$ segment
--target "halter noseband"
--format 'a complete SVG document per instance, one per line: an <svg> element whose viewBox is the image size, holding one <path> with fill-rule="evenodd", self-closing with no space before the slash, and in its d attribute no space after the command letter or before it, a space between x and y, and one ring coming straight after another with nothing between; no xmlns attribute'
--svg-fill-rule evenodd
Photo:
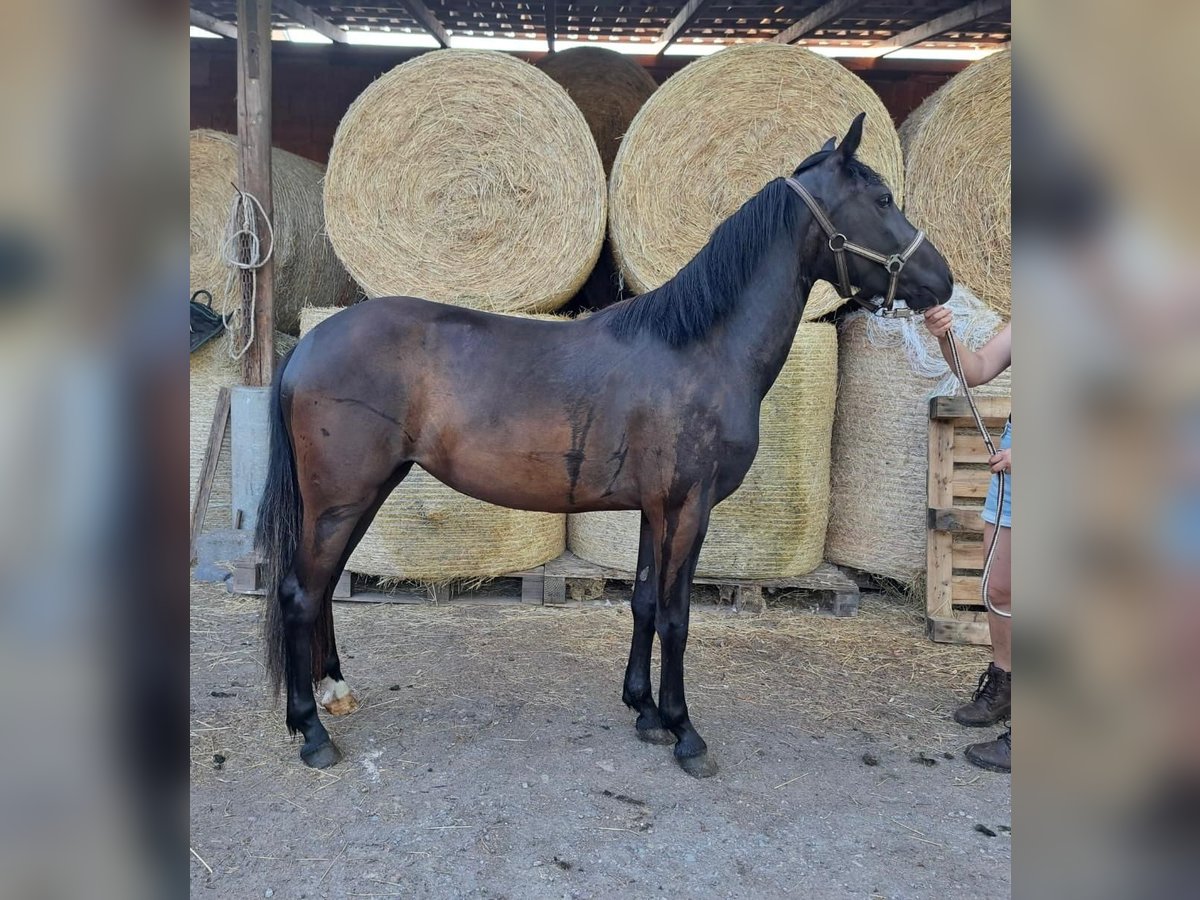
<svg viewBox="0 0 1200 900"><path fill-rule="evenodd" d="M843 233L839 232L814 196L794 177L788 177L784 180L804 201L827 236L829 249L833 252L837 268L839 282L835 287L841 297L853 299L856 303L877 315L893 317L907 317L912 315L912 311L903 300L895 301L895 295L900 273L912 255L924 240L925 233L918 229L911 243L900 253L886 256L849 241ZM886 297L867 299L855 293L849 278L848 265L845 256L847 251L881 265L890 275Z"/></svg>

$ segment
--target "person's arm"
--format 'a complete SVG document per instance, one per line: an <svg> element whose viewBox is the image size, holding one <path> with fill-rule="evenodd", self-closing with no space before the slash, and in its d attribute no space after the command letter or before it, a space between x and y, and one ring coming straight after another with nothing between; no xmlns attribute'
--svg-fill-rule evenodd
<svg viewBox="0 0 1200 900"><path fill-rule="evenodd" d="M1008 323L979 350L972 350L960 341L957 345L965 379L971 388L991 381L1011 365L1011 323ZM924 321L927 328L937 339L943 356L953 372L953 360L948 337L953 323L951 311L946 306L935 306L924 312Z"/></svg>

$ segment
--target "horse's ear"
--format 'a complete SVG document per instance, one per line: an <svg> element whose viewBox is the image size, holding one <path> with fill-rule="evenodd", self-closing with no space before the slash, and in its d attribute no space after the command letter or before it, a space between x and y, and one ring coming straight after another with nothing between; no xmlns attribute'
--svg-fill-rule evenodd
<svg viewBox="0 0 1200 900"><path fill-rule="evenodd" d="M835 149L836 141L834 137L830 137L827 141L822 147L820 152L827 152L831 151Z"/></svg>
<svg viewBox="0 0 1200 900"><path fill-rule="evenodd" d="M853 157L858 148L861 141L865 112L861 112L855 117L845 137L837 149L839 154L845 161Z"/></svg>

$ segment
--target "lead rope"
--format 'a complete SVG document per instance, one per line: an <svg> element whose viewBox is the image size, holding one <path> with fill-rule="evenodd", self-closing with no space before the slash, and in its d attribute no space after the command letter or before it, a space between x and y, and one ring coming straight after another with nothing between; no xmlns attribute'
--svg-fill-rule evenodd
<svg viewBox="0 0 1200 900"><path fill-rule="evenodd" d="M990 613L1003 618L1011 618L1011 611L1006 612L995 609L990 601L988 589L992 564L997 546L1004 504L1004 494L1006 473L1002 471L997 474L999 479L998 486L997 523L984 562L981 584L981 594L984 605ZM956 375L962 387L977 427L982 437L990 456L994 456L997 452L994 442L979 413L963 372L956 341L953 331L947 332Z"/></svg>
<svg viewBox="0 0 1200 900"><path fill-rule="evenodd" d="M241 303L228 316L222 315L224 325L231 336L230 357L238 361L248 350L254 340L254 324L257 299L257 284L256 271L264 266L273 255L275 238L272 224L261 203L255 195L240 190L235 187L235 193L232 201L224 239L219 251L230 272L226 287L227 293L232 294L235 284L244 288L238 298L248 292L250 299L246 343L239 351L233 347L232 337L237 328L230 323L241 320ZM267 245L264 252L259 235L259 217L266 228Z"/></svg>

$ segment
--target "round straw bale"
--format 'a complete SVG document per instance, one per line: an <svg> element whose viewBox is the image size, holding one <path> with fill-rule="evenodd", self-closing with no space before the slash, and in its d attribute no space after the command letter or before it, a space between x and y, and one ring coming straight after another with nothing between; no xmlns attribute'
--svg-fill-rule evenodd
<svg viewBox="0 0 1200 900"><path fill-rule="evenodd" d="M356 573L435 583L463 579L488 578L537 566L560 555L565 547L565 515L513 510L486 503L453 491L416 465L384 503L348 562L348 569ZM312 308L302 311L301 328L302 335L339 310L335 308Z"/></svg>
<svg viewBox="0 0 1200 900"><path fill-rule="evenodd" d="M629 285L641 293L667 282L705 245L715 227L773 178L790 174L803 159L820 148L831 137L842 137L858 112L868 113L859 157L882 175L900 202L904 186L899 142L889 114L870 86L836 62L802 48L768 43L735 47L694 62L666 81L644 105L631 124L614 163L610 183L610 234L617 260ZM815 319L844 303L831 286L823 282L814 287L805 311L805 320Z"/></svg>
<svg viewBox="0 0 1200 900"><path fill-rule="evenodd" d="M585 46L548 55L538 66L564 88L582 112L596 142L606 175L610 172L621 140L634 116L658 85L647 71L627 56L605 48Z"/></svg>
<svg viewBox="0 0 1200 900"><path fill-rule="evenodd" d="M190 355L189 435L190 441L190 471L189 504L194 503L205 451L207 447L219 389L241 384L240 364L231 358L228 334L211 340ZM232 515L230 433L227 426L211 490L203 531L232 528ZM278 331L275 336L276 359L278 364L297 342L296 338Z"/></svg>
<svg viewBox="0 0 1200 900"><path fill-rule="evenodd" d="M833 325L807 322L800 327L786 364L761 407L759 452L740 489L714 509L696 573L704 577L753 578L781 578L809 573L822 561L829 508L829 468L837 372L837 336ZM581 513L568 517L568 546L574 554L601 565L629 572L636 569L640 527L639 511Z"/></svg>
<svg viewBox="0 0 1200 900"><path fill-rule="evenodd" d="M603 242L606 212L603 166L583 116L564 90L534 65L491 51L445 50L425 54L394 68L370 85L350 106L336 132L325 184L325 208L330 237L339 256L369 296L407 295L501 312L551 312L571 297L589 275Z"/></svg>
<svg viewBox="0 0 1200 900"><path fill-rule="evenodd" d="M285 151L272 149L274 304L276 328L289 334L298 334L300 308L307 305L339 305L351 301L355 288L326 238L321 193L322 166ZM241 307L240 287L221 254L238 179L237 139L232 135L203 129L190 132L189 146L190 174L190 291L205 289L212 293L214 310L228 315Z"/></svg>
<svg viewBox="0 0 1200 900"><path fill-rule="evenodd" d="M922 325L855 314L847 319L840 329L838 395L833 440L830 516L824 557L831 562L911 583L925 572L927 531L928 401L932 395L957 392L937 345ZM1001 324L1000 318L982 303L959 289L950 304L955 313L955 330L972 348L982 345ZM972 390L978 396L1007 396L1011 391L1007 372L991 383ZM931 378L913 371L912 352L923 358L922 371L945 373Z"/></svg>
<svg viewBox="0 0 1200 900"><path fill-rule="evenodd" d="M980 60L952 78L912 113L902 128L906 163L907 216L925 231L949 263L955 278L1007 319L1011 309L1011 132L1011 52L1003 51Z"/></svg>

